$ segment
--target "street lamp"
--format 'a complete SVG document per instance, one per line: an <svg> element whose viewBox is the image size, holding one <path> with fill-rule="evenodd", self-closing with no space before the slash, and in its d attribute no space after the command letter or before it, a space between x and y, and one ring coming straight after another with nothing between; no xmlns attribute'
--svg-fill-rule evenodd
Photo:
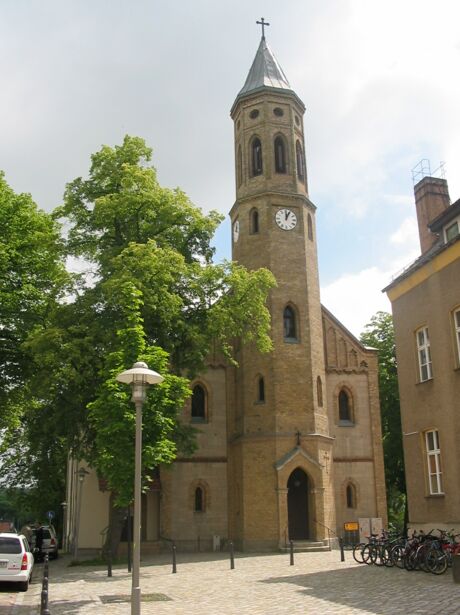
<svg viewBox="0 0 460 615"><path fill-rule="evenodd" d="M135 404L136 412L135 445L135 465L134 498L133 541L133 559L132 582L131 605L131 615L140 615L140 603L141 599L140 578L140 550L141 528L141 462L142 440L142 407L146 397L147 385L157 384L163 382L163 377L154 371L149 369L146 363L142 362L135 362L133 368L120 373L116 378L118 381L132 386L132 400Z"/></svg>
<svg viewBox="0 0 460 615"><path fill-rule="evenodd" d="M80 467L76 473L78 477L77 494L77 501L76 522L74 536L74 543L73 556L75 560L77 560L78 554L79 528L80 524L81 506L83 486L83 482L86 475L90 473L84 468Z"/></svg>
<svg viewBox="0 0 460 615"><path fill-rule="evenodd" d="M66 537L67 531L67 503L68 502L64 501L61 503L62 511L62 548L63 552L66 552L67 542L67 535Z"/></svg>

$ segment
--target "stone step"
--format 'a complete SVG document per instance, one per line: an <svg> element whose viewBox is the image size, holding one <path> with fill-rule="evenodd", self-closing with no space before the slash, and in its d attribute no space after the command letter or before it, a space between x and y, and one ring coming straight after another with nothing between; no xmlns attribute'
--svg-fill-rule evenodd
<svg viewBox="0 0 460 615"><path fill-rule="evenodd" d="M329 546L326 541L310 541L307 540L303 541L293 541L294 552L318 552L329 551ZM290 552L290 546L289 544L281 548L281 551L286 552Z"/></svg>

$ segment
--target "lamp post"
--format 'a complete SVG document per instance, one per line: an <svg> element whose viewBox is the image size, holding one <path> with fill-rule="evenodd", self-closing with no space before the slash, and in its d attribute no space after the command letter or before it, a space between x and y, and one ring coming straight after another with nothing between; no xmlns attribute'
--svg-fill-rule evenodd
<svg viewBox="0 0 460 615"><path fill-rule="evenodd" d="M142 408L146 395L147 386L163 382L163 377L154 371L149 369L146 363L142 362L135 362L133 368L120 373L116 378L118 381L132 386L132 400L135 404L136 412L135 441L135 468L134 491L133 548L132 584L131 601L131 615L140 615L140 603L141 599L140 578L140 550L141 528L141 462L142 440Z"/></svg>
<svg viewBox="0 0 460 615"><path fill-rule="evenodd" d="M67 535L66 537L67 529L67 503L68 502L64 501L61 503L62 511L62 551L66 553L67 541Z"/></svg>
<svg viewBox="0 0 460 615"><path fill-rule="evenodd" d="M75 529L74 535L73 556L74 560L76 560L78 556L79 527L80 525L81 503L82 499L83 483L85 476L89 473L85 468L81 467L76 473L78 477L78 483L77 490L78 488L77 499L77 509Z"/></svg>

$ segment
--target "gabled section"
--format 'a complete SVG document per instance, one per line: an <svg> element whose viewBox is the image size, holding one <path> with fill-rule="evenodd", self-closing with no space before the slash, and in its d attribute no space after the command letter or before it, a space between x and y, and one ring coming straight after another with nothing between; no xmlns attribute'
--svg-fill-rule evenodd
<svg viewBox="0 0 460 615"><path fill-rule="evenodd" d="M322 305L322 315L324 335L326 369L359 372L366 371L368 367L369 354L374 355L377 351L365 346L330 312Z"/></svg>
<svg viewBox="0 0 460 615"><path fill-rule="evenodd" d="M292 449L275 462L274 466L277 471L282 470L289 462L298 457L306 459L309 463L318 468L322 468L321 464L316 460L309 456L305 450L298 445Z"/></svg>

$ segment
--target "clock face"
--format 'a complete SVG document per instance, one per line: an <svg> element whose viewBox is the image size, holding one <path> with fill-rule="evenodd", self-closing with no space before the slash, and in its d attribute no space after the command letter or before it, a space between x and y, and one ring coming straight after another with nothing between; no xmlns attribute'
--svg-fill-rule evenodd
<svg viewBox="0 0 460 615"><path fill-rule="evenodd" d="M240 232L239 225L239 220L236 220L233 225L233 238L234 242L237 242L239 238L239 230Z"/></svg>
<svg viewBox="0 0 460 615"><path fill-rule="evenodd" d="M275 220L277 224L281 229L286 230L290 230L294 229L297 224L297 216L292 210L285 208L278 210L275 215Z"/></svg>

